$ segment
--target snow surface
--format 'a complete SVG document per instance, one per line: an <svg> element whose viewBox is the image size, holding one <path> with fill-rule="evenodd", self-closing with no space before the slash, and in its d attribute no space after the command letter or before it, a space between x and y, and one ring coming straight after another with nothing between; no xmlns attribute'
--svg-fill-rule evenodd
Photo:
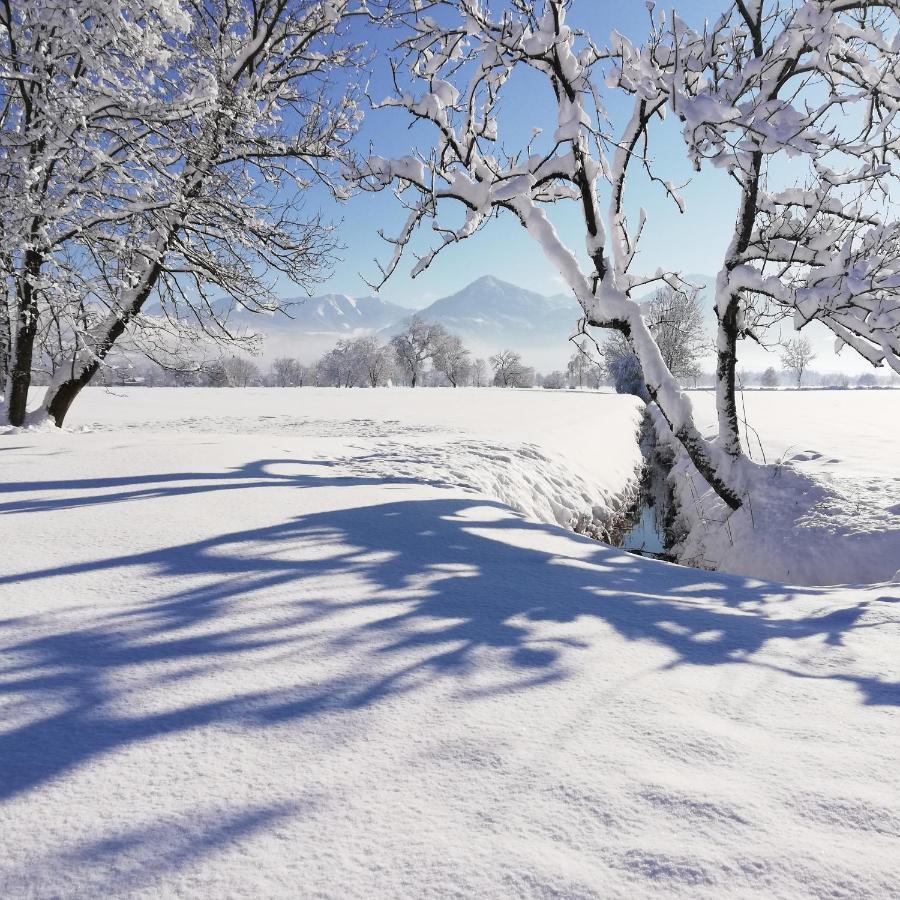
<svg viewBox="0 0 900 900"><path fill-rule="evenodd" d="M92 388L73 414L72 426L96 425L88 433L20 432L0 436L3 472L0 595L0 897L445 897L890 897L900 881L900 592L895 585L804 589L684 568L635 557L513 511L486 492L452 485L447 473L467 453L452 444L496 445L498 465L513 480L536 469L524 449L615 496L627 489L634 461L623 438L639 412L631 400L614 396L484 390L479 404L460 391L324 391L132 390L132 403ZM411 457L394 474L385 451Z"/></svg>
<svg viewBox="0 0 900 900"><path fill-rule="evenodd" d="M724 505L702 492L684 459L676 473L683 513L691 525L691 533L680 549L681 557L718 570L808 584L861 583L893 580L900 584L900 390L840 390L836 391L746 391L739 400L739 413L751 429L740 428L755 459L778 466L760 473L748 491L749 501L737 514L727 515ZM710 393L691 392L699 426L715 431L714 399Z"/></svg>

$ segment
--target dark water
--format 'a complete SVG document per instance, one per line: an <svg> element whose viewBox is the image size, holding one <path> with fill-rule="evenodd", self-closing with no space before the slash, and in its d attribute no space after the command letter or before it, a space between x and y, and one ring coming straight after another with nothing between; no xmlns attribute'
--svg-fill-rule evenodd
<svg viewBox="0 0 900 900"><path fill-rule="evenodd" d="M624 549L632 552L655 556L663 556L667 555L664 536L658 518L656 507L643 502L637 512L636 520L631 528L624 536L620 545Z"/></svg>

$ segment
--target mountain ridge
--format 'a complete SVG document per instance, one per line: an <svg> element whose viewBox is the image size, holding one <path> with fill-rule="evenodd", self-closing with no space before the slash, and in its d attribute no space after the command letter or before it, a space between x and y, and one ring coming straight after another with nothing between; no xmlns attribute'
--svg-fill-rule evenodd
<svg viewBox="0 0 900 900"><path fill-rule="evenodd" d="M354 298L345 294L331 293L315 297L289 300L289 314L264 317L244 313L240 320L264 334L264 356L292 355L309 362L332 347L337 340L373 334L385 342L401 330L407 320L416 314L428 322L438 323L460 336L475 357L486 357L503 349L512 348L526 356L529 363L545 370L564 367L573 351L569 339L576 327L582 312L574 297L566 294L546 295L508 282L491 275L483 275L452 294L442 297L419 309L408 308L373 295ZM699 282L705 295L710 295L711 276L691 275L687 279ZM711 315L712 296L704 296L704 308Z"/></svg>

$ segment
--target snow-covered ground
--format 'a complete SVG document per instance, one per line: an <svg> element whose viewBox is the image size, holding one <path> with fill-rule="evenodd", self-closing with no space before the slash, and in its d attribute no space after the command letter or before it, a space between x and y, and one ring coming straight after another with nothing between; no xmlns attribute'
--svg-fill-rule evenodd
<svg viewBox="0 0 900 900"><path fill-rule="evenodd" d="M372 476L412 478L425 483L452 485L476 490L538 520L599 535L633 502L643 461L635 437L642 421L642 404L633 397L606 395L597 403L585 403L584 396L568 392L397 389L222 389L132 388L110 392L94 388L66 421L70 429L94 431L122 430L273 435L332 440L320 448L324 459L341 460L351 472Z"/></svg>
<svg viewBox="0 0 900 900"><path fill-rule="evenodd" d="M94 389L73 412L74 433L22 432L0 436L3 479L0 514L0 897L375 897L896 896L900 875L900 591L896 584L802 589L642 560L548 523L593 505L598 517L631 491L639 410L631 399L605 395L491 391L203 391L142 390L126 402Z"/></svg>
<svg viewBox="0 0 900 900"><path fill-rule="evenodd" d="M722 504L695 501L696 491L689 483L685 489L685 473L679 469L683 513L696 519L684 552L719 570L811 584L874 582L894 579L900 584L900 390L821 390L817 391L747 391L740 397L739 413L750 429L741 428L755 460L779 467L762 473L749 490L745 508L725 522ZM715 408L711 393L690 393L700 423L714 432Z"/></svg>

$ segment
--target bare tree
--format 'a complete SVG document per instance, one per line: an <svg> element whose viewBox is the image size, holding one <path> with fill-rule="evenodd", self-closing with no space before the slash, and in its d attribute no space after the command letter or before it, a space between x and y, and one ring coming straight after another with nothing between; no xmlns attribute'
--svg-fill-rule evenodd
<svg viewBox="0 0 900 900"><path fill-rule="evenodd" d="M303 386L306 369L301 362L295 359L287 357L283 357L274 360L271 367L272 375L275 385L281 387L299 387Z"/></svg>
<svg viewBox="0 0 900 900"><path fill-rule="evenodd" d="M523 365L521 355L511 350L505 350L491 356L489 361L494 371L494 385L504 387L530 387L534 381L534 370Z"/></svg>
<svg viewBox="0 0 900 900"><path fill-rule="evenodd" d="M370 387L377 387L387 382L395 372L396 360L392 347L380 344L375 337L364 337L353 342L353 349L358 361L358 365Z"/></svg>
<svg viewBox="0 0 900 900"><path fill-rule="evenodd" d="M445 376L454 388L468 379L471 367L470 354L465 348L460 337L452 334L444 334L437 343L433 356L433 366L436 371Z"/></svg>
<svg viewBox="0 0 900 900"><path fill-rule="evenodd" d="M398 365L408 379L412 387L416 387L420 379L426 362L432 358L437 348L447 335L441 325L428 323L418 315L413 315L405 324L403 330L392 338L391 344L394 349Z"/></svg>
<svg viewBox="0 0 900 900"><path fill-rule="evenodd" d="M246 387L258 382L260 375L259 367L252 360L239 356L233 356L223 361L227 384L231 387Z"/></svg>
<svg viewBox="0 0 900 900"><path fill-rule="evenodd" d="M785 344L781 360L783 368L787 371L793 373L798 390L801 386L803 376L809 365L815 357L812 347L808 339L802 336L788 340Z"/></svg>

